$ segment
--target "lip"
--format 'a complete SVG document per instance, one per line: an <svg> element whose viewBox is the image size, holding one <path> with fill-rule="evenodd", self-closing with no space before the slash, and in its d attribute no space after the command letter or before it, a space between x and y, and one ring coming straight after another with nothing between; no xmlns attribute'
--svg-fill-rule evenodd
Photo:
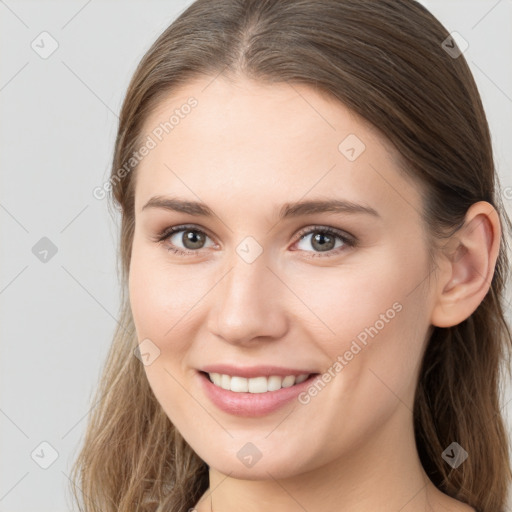
<svg viewBox="0 0 512 512"><path fill-rule="evenodd" d="M312 381L317 378L319 374L305 371L301 373L311 373L310 377L301 383L274 391L270 391L263 393L235 392L218 387L210 381L208 375L199 370L197 373L202 388L207 396L213 404L223 411L229 414L244 417L255 417L267 415L279 409L292 401L311 384ZM254 368L246 368L246 373L251 373L254 377L258 376L281 375L298 375L295 370L290 373L270 373L266 374L267 369L261 374L262 367L258 367L259 374L254 373ZM225 365L223 372L218 371L214 373L224 373L230 375L246 376L235 372L232 373L227 371ZM220 368L220 366L215 366L215 368ZM210 370L207 372L214 372Z"/></svg>
<svg viewBox="0 0 512 512"><path fill-rule="evenodd" d="M233 365L225 364L217 364L213 365L208 365L198 369L207 373L217 373L248 378L263 376L268 377L275 375L284 377L288 375L292 375L296 376L304 374L318 373L314 370L286 368L277 366L268 365L264 365L241 367L237 367Z"/></svg>

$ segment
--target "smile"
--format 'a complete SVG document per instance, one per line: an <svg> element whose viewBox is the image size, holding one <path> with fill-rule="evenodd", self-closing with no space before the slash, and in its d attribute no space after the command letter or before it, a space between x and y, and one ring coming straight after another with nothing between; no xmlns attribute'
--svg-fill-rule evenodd
<svg viewBox="0 0 512 512"><path fill-rule="evenodd" d="M223 389L238 393L244 392L255 393L263 393L272 391L276 391L282 388L287 388L303 382L311 375L307 374L280 376L275 375L270 377L262 376L247 378L239 376L231 376L226 374L214 373L208 373L209 379L214 385Z"/></svg>
<svg viewBox="0 0 512 512"><path fill-rule="evenodd" d="M272 413L294 402L299 394L305 390L318 377L319 373L298 373L291 375L281 370L284 375L273 375L274 372L269 369L255 373L259 370L255 369L245 370L246 377L211 371L198 371L197 375L203 392L214 405L226 413L236 416L249 417L264 416ZM235 368L223 370L235 373ZM261 373L268 373L262 376ZM241 374L244 370L239 370Z"/></svg>

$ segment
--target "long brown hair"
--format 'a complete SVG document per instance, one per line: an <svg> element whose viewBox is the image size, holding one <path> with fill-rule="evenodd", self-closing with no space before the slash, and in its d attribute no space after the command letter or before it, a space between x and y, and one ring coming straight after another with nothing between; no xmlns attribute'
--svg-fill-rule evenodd
<svg viewBox="0 0 512 512"><path fill-rule="evenodd" d="M467 209L476 201L487 201L498 210L504 233L490 289L476 311L464 322L449 328L433 328L418 378L413 415L416 440L421 462L432 482L443 492L476 508L480 512L504 512L511 475L509 460L509 441L500 410L500 363L510 372L511 333L504 316L504 289L508 268L506 236L512 227L501 202L488 125L477 87L463 55L456 56L446 48L457 48L444 27L428 10L413 0L198 0L185 10L152 45L134 73L122 107L111 172L112 204L120 210L122 221L120 243L122 298L119 322L96 395L83 446L72 471L74 497L84 512L188 511L208 487L208 468L172 425L152 393L141 362L132 354L137 341L126 288L134 229L134 191L137 166L126 172L126 164L142 143L142 123L163 98L194 77L244 76L268 83L306 84L348 106L379 130L397 148L403 171L417 180L424 197L424 219L434 241L440 242L446 234L461 226ZM456 469L450 469L440 454L455 440L469 453L469 458Z"/></svg>

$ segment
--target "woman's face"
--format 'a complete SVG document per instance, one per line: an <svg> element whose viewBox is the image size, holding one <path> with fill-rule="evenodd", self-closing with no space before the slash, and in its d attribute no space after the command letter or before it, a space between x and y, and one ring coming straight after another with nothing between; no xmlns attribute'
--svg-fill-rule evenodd
<svg viewBox="0 0 512 512"><path fill-rule="evenodd" d="M341 460L353 460L365 450L377 458L392 440L411 440L413 396L433 306L425 233L420 215L421 203L418 188L400 173L387 140L341 104L300 85L265 85L240 78L235 84L219 77L192 81L161 103L145 123L135 196L136 221L129 279L131 305L148 381L168 417L199 456L214 469L234 477L252 479L293 476ZM181 228L159 242L159 234L172 227ZM316 374L290 387L295 375ZM212 384L204 372L225 374L214 378L220 385Z"/></svg>

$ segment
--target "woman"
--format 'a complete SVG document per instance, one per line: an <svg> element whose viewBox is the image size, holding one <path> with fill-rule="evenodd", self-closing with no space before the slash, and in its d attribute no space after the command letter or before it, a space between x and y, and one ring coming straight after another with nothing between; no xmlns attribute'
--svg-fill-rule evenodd
<svg viewBox="0 0 512 512"><path fill-rule="evenodd" d="M511 225L501 206L488 126L478 91L463 56L444 27L423 6L411 0L198 0L165 30L139 63L122 107L109 187L121 212L122 313L80 455L74 469L77 499L84 511L338 511L504 511L511 476L508 441L499 405L499 364L508 361L511 336L503 315L503 291L508 268L505 240Z"/></svg>

